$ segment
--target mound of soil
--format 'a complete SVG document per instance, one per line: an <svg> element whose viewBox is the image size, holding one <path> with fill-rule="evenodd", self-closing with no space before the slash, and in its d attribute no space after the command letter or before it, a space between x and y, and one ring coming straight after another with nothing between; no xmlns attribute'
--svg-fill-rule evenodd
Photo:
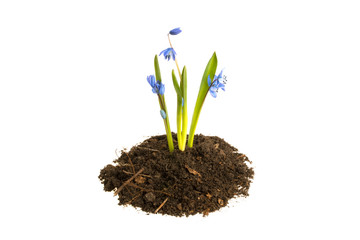
<svg viewBox="0 0 360 240"><path fill-rule="evenodd" d="M175 150L172 154L168 151L166 135L154 136L135 146L128 152L123 151L120 157L114 161L115 165L108 165L100 171L99 178L104 186L105 191L115 191L119 201L119 205L131 205L149 213L158 213L176 216L187 216L201 213L205 216L227 205L229 200L234 197L246 197L254 174L254 170L245 163L251 163L246 156L220 138L215 136L195 135L194 148L187 148L184 152L177 150L176 134L173 135Z"/></svg>

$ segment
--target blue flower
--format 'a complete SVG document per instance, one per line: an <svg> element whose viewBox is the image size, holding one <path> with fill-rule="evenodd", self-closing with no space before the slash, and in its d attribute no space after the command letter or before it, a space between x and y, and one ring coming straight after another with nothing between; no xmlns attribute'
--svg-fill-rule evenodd
<svg viewBox="0 0 360 240"><path fill-rule="evenodd" d="M225 91L225 86L226 80L222 75L223 70L221 70L220 74L214 76L214 80L212 82L209 74L208 79L208 83L210 94L215 98L217 97L217 93L219 88Z"/></svg>
<svg viewBox="0 0 360 240"><path fill-rule="evenodd" d="M160 54L163 54L166 60L167 58L168 62L172 56L173 60L175 60L175 57L176 53L174 49L172 48L168 48L164 50L160 53L159 57L160 56L162 55Z"/></svg>
<svg viewBox="0 0 360 240"><path fill-rule="evenodd" d="M183 31L179 29L181 28L174 28L176 29L172 29L169 33L169 34L174 35L176 35L182 32Z"/></svg>
<svg viewBox="0 0 360 240"><path fill-rule="evenodd" d="M147 80L150 85L152 88L153 93L154 93L158 94L163 95L165 91L165 86L160 81L156 81L155 76L153 75L149 75L151 76L147 76Z"/></svg>

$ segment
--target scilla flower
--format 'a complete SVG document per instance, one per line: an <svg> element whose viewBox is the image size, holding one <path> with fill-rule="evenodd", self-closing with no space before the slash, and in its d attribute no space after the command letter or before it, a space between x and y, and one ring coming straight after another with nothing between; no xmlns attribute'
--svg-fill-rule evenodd
<svg viewBox="0 0 360 240"><path fill-rule="evenodd" d="M224 92L225 90L225 82L223 77L222 74L222 69L219 75L215 75L214 78L213 82L212 82L209 74L208 79L208 83L210 94L215 98L217 97L217 93L219 88L221 88Z"/></svg>
<svg viewBox="0 0 360 240"><path fill-rule="evenodd" d="M176 29L172 29L169 33L171 35L176 35L182 32L183 31L179 29L181 28L174 28Z"/></svg>
<svg viewBox="0 0 360 240"><path fill-rule="evenodd" d="M169 62L170 58L174 58L172 59L175 60L175 57L176 53L174 49L172 48L168 48L164 50L160 53L159 57L160 56L162 55L160 54L163 54L166 60L167 59Z"/></svg>
<svg viewBox="0 0 360 240"><path fill-rule="evenodd" d="M153 75L151 75L147 77L147 80L148 82L152 88L153 93L154 93L158 94L163 95L165 91L165 86L160 81L156 81L155 76Z"/></svg>

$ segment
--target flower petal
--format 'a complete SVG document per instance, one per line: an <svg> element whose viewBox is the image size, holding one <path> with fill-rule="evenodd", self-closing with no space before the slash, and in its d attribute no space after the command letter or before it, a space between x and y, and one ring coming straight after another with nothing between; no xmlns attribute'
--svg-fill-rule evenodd
<svg viewBox="0 0 360 240"><path fill-rule="evenodd" d="M163 95L165 91L165 85L161 83L160 82L159 93L161 95Z"/></svg>
<svg viewBox="0 0 360 240"><path fill-rule="evenodd" d="M225 86L223 83L219 83L217 87L220 88L222 88L222 90Z"/></svg>
<svg viewBox="0 0 360 240"><path fill-rule="evenodd" d="M217 97L217 95L216 91L210 90L210 94L215 98Z"/></svg>
<svg viewBox="0 0 360 240"><path fill-rule="evenodd" d="M166 55L165 52L167 49L166 49L162 51L161 51L159 55L160 57L162 53L163 55L164 53L164 57Z"/></svg>
<svg viewBox="0 0 360 240"><path fill-rule="evenodd" d="M168 48L164 50L160 53L160 55L163 54L165 59L169 61L171 57L172 58L173 58L174 61L175 59L175 57L176 53L174 49L172 48Z"/></svg>
<svg viewBox="0 0 360 240"><path fill-rule="evenodd" d="M210 88L211 84L211 79L209 74L208 79L208 85Z"/></svg>
<svg viewBox="0 0 360 240"><path fill-rule="evenodd" d="M149 75L151 76L147 76L147 80L151 87L154 87L155 83L155 76L153 75Z"/></svg>
<svg viewBox="0 0 360 240"><path fill-rule="evenodd" d="M218 79L222 79L223 70L222 69L218 76Z"/></svg>

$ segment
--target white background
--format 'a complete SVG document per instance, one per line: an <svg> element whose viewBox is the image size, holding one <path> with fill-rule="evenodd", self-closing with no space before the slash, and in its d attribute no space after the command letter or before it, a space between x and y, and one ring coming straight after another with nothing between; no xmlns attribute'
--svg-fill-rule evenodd
<svg viewBox="0 0 360 240"><path fill-rule="evenodd" d="M224 1L1 1L0 6L0 196L0 239L223 239L230 237L238 239L359 239L360 208L359 177L360 117L359 108L360 18L358 1ZM169 30L180 26L184 32L172 38L181 67L186 64L188 70L189 112L191 116L202 74L213 51L217 52L219 69L223 69L229 80L225 92L220 92L218 98L207 98L199 120L198 133L220 136L246 154L253 162L255 177L248 198L232 201L230 206L205 218L199 216L183 218L144 214L133 209L119 207L112 193L104 193L98 177L100 169L116 158L115 150L134 145L149 136L164 133L157 100L146 80L147 75L153 74L153 56L168 47L166 35ZM174 131L176 98L171 81L170 72L175 63L160 60L171 124Z"/></svg>

